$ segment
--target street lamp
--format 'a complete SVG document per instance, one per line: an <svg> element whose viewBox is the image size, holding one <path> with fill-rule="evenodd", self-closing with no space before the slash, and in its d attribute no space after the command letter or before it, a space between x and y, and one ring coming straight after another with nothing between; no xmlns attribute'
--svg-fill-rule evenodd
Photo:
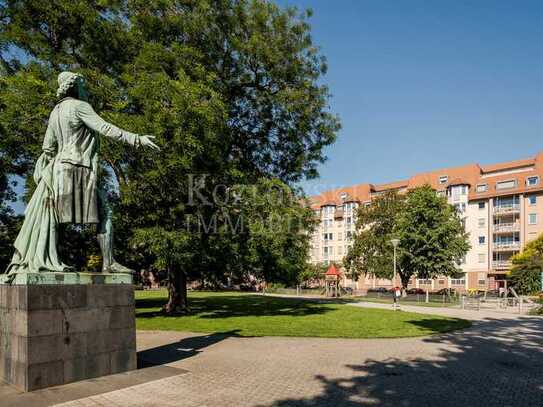
<svg viewBox="0 0 543 407"><path fill-rule="evenodd" d="M395 285L396 277L396 267L397 269L396 263L397 265L396 256L396 251L398 244L399 246L400 240L398 239L391 239L390 242L392 243L394 250L394 268L393 281Z"/></svg>

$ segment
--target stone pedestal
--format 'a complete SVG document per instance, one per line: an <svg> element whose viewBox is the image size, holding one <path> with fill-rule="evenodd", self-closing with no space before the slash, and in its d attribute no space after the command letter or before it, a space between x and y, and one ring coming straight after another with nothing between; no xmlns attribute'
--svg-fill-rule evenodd
<svg viewBox="0 0 543 407"><path fill-rule="evenodd" d="M40 275L20 275L10 284L0 284L0 379L24 391L28 391L136 369L135 304L131 275L115 275L75 273L40 273Z"/></svg>

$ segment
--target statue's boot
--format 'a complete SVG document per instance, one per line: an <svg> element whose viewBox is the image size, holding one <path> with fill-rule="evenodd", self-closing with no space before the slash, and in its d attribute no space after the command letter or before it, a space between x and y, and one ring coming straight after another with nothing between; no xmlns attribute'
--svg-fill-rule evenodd
<svg viewBox="0 0 543 407"><path fill-rule="evenodd" d="M126 267L115 261L113 257L113 247L111 239L109 233L105 233L101 234L98 234L97 238L99 243L102 254L103 261L102 270L103 273L120 273L131 274L135 273L135 271Z"/></svg>
<svg viewBox="0 0 543 407"><path fill-rule="evenodd" d="M114 273L118 273L133 274L136 272L135 271L127 267L126 267L115 261L114 261L105 272Z"/></svg>

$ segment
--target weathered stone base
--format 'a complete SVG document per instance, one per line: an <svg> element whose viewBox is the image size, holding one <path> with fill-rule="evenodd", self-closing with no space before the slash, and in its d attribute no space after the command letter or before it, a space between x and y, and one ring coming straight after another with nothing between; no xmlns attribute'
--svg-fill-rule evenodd
<svg viewBox="0 0 543 407"><path fill-rule="evenodd" d="M55 285L10 285L0 284L0 379L24 391L28 391L136 369L135 308L133 286L129 284L95 284Z"/></svg>

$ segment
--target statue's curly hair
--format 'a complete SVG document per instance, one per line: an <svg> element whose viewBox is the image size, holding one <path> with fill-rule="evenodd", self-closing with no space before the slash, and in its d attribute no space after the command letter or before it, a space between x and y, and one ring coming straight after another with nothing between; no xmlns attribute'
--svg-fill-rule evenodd
<svg viewBox="0 0 543 407"><path fill-rule="evenodd" d="M71 88L76 84L78 80L82 80L83 77L79 74L71 72L65 71L58 74L58 82L59 86L57 90L56 94L58 98L64 98Z"/></svg>

